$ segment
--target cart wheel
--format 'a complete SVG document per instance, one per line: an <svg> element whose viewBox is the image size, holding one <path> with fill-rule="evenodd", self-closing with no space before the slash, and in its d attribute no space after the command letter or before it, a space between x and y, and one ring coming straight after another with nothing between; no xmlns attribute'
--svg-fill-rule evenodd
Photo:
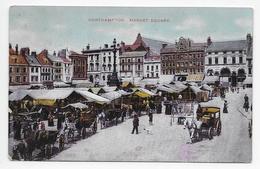
<svg viewBox="0 0 260 169"><path fill-rule="evenodd" d="M213 139L213 130L211 126L208 130L208 136L209 140Z"/></svg>
<svg viewBox="0 0 260 169"><path fill-rule="evenodd" d="M218 137L221 133L221 131L222 125L221 127L221 122L220 119L217 123L217 133L216 133Z"/></svg>

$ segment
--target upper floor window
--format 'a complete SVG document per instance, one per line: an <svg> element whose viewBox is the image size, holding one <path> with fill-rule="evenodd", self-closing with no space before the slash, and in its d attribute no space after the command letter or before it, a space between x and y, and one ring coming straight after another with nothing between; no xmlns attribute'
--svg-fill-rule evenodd
<svg viewBox="0 0 260 169"><path fill-rule="evenodd" d="M215 52L215 54L218 54L218 52Z"/></svg>
<svg viewBox="0 0 260 169"><path fill-rule="evenodd" d="M208 58L208 62L210 66L212 63L212 58Z"/></svg>
<svg viewBox="0 0 260 169"><path fill-rule="evenodd" d="M234 57L232 57L232 64L235 64L236 62L236 58Z"/></svg>
<svg viewBox="0 0 260 169"><path fill-rule="evenodd" d="M243 58L241 57L239 57L239 63L242 64L243 62Z"/></svg>
<svg viewBox="0 0 260 169"><path fill-rule="evenodd" d="M147 70L149 70L149 65L147 65Z"/></svg>
<svg viewBox="0 0 260 169"><path fill-rule="evenodd" d="M223 59L223 63L226 64L227 64L227 58L225 56Z"/></svg>
<svg viewBox="0 0 260 169"><path fill-rule="evenodd" d="M218 58L216 56L215 60L215 64L218 64Z"/></svg>

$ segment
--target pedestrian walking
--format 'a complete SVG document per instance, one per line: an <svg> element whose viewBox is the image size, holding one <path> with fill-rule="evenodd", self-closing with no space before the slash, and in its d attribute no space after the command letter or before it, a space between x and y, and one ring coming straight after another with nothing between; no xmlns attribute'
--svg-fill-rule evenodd
<svg viewBox="0 0 260 169"><path fill-rule="evenodd" d="M136 113L135 115L134 113L133 124L133 125L132 133L133 135L135 130L137 135L138 133L139 119Z"/></svg>
<svg viewBox="0 0 260 169"><path fill-rule="evenodd" d="M248 98L247 94L245 94L244 99L244 103L243 108L244 108L246 112L248 112L249 106L249 96Z"/></svg>
<svg viewBox="0 0 260 169"><path fill-rule="evenodd" d="M228 106L227 100L225 100L224 103L223 113L228 113L228 108L227 110Z"/></svg>

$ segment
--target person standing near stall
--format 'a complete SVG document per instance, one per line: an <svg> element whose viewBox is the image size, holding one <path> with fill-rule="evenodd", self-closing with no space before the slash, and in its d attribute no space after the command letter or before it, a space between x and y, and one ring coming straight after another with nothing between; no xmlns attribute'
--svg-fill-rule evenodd
<svg viewBox="0 0 260 169"><path fill-rule="evenodd" d="M136 113L134 115L133 122L133 126L132 133L133 135L135 130L137 135L138 133L139 119Z"/></svg>

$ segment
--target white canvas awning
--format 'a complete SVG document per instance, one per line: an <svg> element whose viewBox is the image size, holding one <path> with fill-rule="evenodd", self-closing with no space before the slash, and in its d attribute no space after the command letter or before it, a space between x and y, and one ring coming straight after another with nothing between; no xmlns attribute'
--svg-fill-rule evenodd
<svg viewBox="0 0 260 169"><path fill-rule="evenodd" d="M204 80L203 81L204 84L215 84L216 81L219 81L219 77L217 76L205 76Z"/></svg>
<svg viewBox="0 0 260 169"><path fill-rule="evenodd" d="M98 95L92 93L88 91L75 90L75 92L79 94L86 99L91 102L96 102L101 104L108 103L111 101Z"/></svg>
<svg viewBox="0 0 260 169"><path fill-rule="evenodd" d="M71 106L71 107L83 109L88 108L88 106L84 104L79 102L80 103L76 103L70 104L64 107L68 107Z"/></svg>
<svg viewBox="0 0 260 169"><path fill-rule="evenodd" d="M114 91L110 91L112 92L108 92L101 95L101 96L110 100L111 101L119 98L122 97L122 94L118 93L120 92Z"/></svg>

